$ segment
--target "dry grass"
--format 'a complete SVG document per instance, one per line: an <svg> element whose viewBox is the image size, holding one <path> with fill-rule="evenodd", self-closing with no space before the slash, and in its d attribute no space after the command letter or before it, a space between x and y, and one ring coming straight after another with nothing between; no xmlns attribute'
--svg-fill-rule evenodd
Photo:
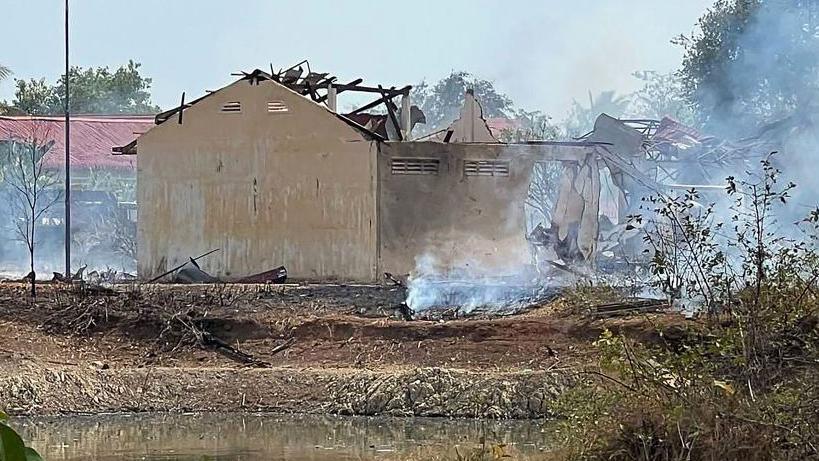
<svg viewBox="0 0 819 461"><path fill-rule="evenodd" d="M564 313L577 314L587 314L593 312L598 305L623 301L629 295L625 289L608 285L602 284L580 283L572 289L566 291L560 299Z"/></svg>

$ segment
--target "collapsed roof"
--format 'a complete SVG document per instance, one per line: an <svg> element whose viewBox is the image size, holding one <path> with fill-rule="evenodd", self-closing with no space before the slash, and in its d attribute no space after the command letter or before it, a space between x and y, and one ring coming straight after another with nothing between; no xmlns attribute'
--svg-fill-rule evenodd
<svg viewBox="0 0 819 461"><path fill-rule="evenodd" d="M694 128L667 117L660 120L648 119L618 119L602 114L596 121L594 130L579 138L583 140L610 141L627 132L631 133L632 145L628 150L620 149L620 156L633 157L631 165L644 173L655 183L670 185L705 185L721 183L724 178L718 175L728 169L744 168L757 161L770 151L775 143L762 136L736 141L729 141L714 136L704 135Z"/></svg>
<svg viewBox="0 0 819 461"><path fill-rule="evenodd" d="M422 111L415 106L398 107L394 100L398 96L403 97L402 102L409 102L409 93L413 86L408 85L398 88L394 86L386 88L381 85L373 86L362 85L363 79L358 78L346 83L337 83L338 78L327 73L312 72L309 61L304 60L291 67L274 71L271 64L270 72L259 69L231 74L240 77L238 81L246 81L253 86L262 81L273 81L319 104L324 104L335 116L361 133L369 139L382 141L391 140L404 140L414 124L425 122ZM376 99L348 113L343 114L336 112L336 96L343 92L371 93L376 95ZM185 93L182 94L180 105L156 115L154 120L157 125L164 123L174 117L182 124L184 111L218 91L209 91L204 95L189 102L185 102ZM137 140L125 144L118 144L112 151L120 154L133 155L137 154ZM385 114L372 114L367 111L383 106ZM404 117L409 119L408 123L402 122Z"/></svg>
<svg viewBox="0 0 819 461"><path fill-rule="evenodd" d="M254 85L267 80L273 81L317 103L326 104L335 114L335 96L343 92L373 93L377 95L375 100L356 109L347 114L336 114L339 118L375 139L388 139L383 135L355 121L368 111L383 105L388 119L395 127L399 141L403 139L401 131L398 108L393 99L399 96L408 97L412 86L408 85L398 88L394 86L386 88L381 85L373 86L362 85L363 79L358 78L346 83L337 83L338 78L327 73L312 72L309 61L304 60L284 70L274 72L271 64L270 73L259 69L248 72L242 72L231 74ZM163 123L175 115L180 116L181 112L214 93L210 92L186 104L183 98L179 106L159 114L155 118L156 124Z"/></svg>

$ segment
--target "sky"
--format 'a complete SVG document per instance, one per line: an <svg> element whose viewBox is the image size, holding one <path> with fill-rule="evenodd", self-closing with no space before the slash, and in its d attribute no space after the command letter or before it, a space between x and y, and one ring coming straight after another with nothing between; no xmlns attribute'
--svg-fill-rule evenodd
<svg viewBox="0 0 819 461"><path fill-rule="evenodd" d="M679 67L683 50L669 41L680 34L689 34L712 0L417 0L400 2L370 0L267 0L70 0L70 60L72 65L117 67L132 59L142 64L143 75L153 78L152 100L165 109L177 105L184 90L189 98L223 86L236 78L229 74L241 70L284 68L306 58L314 71L329 72L345 82L360 77L367 83L400 86L441 79L453 71L463 70L490 81L524 110L540 110L558 119L565 115L574 99L586 102L589 94L612 89L624 94L640 86L631 73L638 70L673 71ZM0 99L12 100L15 78L42 78L54 82L63 71L63 0L0 0L4 38L0 43L0 62L15 73L0 84Z"/></svg>

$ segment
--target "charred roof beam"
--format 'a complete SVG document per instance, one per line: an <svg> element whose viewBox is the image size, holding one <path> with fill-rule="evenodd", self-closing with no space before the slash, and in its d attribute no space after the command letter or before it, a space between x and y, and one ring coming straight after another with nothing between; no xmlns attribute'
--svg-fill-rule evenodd
<svg viewBox="0 0 819 461"><path fill-rule="evenodd" d="M362 80L364 79L358 78L346 84L338 85L333 85L334 89L336 90L336 94L347 90L338 88L343 88L354 87L364 81ZM328 99L328 95L325 95L318 98L317 102L321 103ZM326 82L325 86L333 82Z"/></svg>
<svg viewBox="0 0 819 461"><path fill-rule="evenodd" d="M394 97L408 94L412 87L408 85L400 89L391 88L391 89L382 89L384 92L378 91L381 95L381 97L350 112L351 115L355 115L378 106L379 105L387 101L391 101Z"/></svg>
<svg viewBox="0 0 819 461"><path fill-rule="evenodd" d="M390 95L380 84L378 87L379 91L382 95L382 98L387 109L389 117L395 129L397 137L399 141L403 141L403 137L400 125L393 106L392 98L396 96L401 93ZM394 87L389 90L394 92Z"/></svg>

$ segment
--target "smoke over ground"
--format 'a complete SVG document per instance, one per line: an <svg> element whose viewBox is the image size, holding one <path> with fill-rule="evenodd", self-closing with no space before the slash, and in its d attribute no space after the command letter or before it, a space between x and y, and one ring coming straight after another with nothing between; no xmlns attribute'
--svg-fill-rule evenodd
<svg viewBox="0 0 819 461"><path fill-rule="evenodd" d="M680 164L682 184L724 185L728 175L753 182L761 177L761 162L774 150L773 164L783 171L778 183L781 187L791 181L797 184L785 206L775 207L779 221L770 221L772 233L796 237L800 231L794 224L816 208L819 178L814 172L819 149L819 1L761 0L737 3L750 5L751 14L741 18L735 28L727 27L721 32L725 41L716 52L718 56L713 68L698 68L696 59L709 59L711 40L702 40L683 62L688 72L701 72L702 82L689 95L691 103L701 123L700 132L729 142L744 157L725 161L722 165L702 162L694 154L689 162ZM529 302L549 283L528 270L465 263L460 270L440 270L433 254L419 257L409 284L408 305L417 311L444 305L462 305L467 312L481 307L510 306ZM715 201L713 221L725 223L726 231L733 225L732 217L751 211L749 200L730 197L723 191L710 188L700 196L699 208ZM727 241L719 243L730 259L735 251ZM525 235L528 229L520 228L520 234ZM643 191L647 196L658 192ZM633 114L638 119L647 114Z"/></svg>
<svg viewBox="0 0 819 461"><path fill-rule="evenodd" d="M81 190L72 188L72 271L76 271L85 265L85 274L93 271L135 273L136 269L136 224L129 212L110 190ZM34 241L34 270L38 279L51 279L54 272L63 273L65 269L64 185L61 181L43 192L38 201L47 206L37 205ZM21 278L30 271L29 251L18 226L24 227L31 214L26 209L26 199L7 182L0 181L0 215L5 218L0 225L0 278ZM56 171L53 176L63 178L63 172Z"/></svg>
<svg viewBox="0 0 819 461"><path fill-rule="evenodd" d="M706 133L730 140L756 139L765 143L757 148L760 159L772 151L780 151L773 161L783 172L783 179L795 182L798 187L793 192L791 218L801 218L816 205L816 194L819 190L819 177L813 173L819 144L819 1L761 0L738 3L748 5L750 12L746 20L735 19L734 27L708 27L716 21L704 20L703 35L707 37L720 37L721 46L712 51L721 57L716 61L710 61L709 48L697 48L687 55L682 76L695 76L696 87L688 86ZM735 169L730 174L739 177L743 172ZM714 45L706 39L701 47ZM721 30L720 35L708 33L713 30Z"/></svg>
<svg viewBox="0 0 819 461"><path fill-rule="evenodd" d="M408 290L406 304L417 313L422 313L431 309L457 307L461 313L467 314L477 310L487 310L496 313L513 312L537 302L551 298L557 292L559 285L553 281L548 284L534 272L532 268L523 266L499 268L479 264L475 262L466 262L454 268L443 268L439 260L433 255L427 254L417 257L415 269L408 279Z"/></svg>

